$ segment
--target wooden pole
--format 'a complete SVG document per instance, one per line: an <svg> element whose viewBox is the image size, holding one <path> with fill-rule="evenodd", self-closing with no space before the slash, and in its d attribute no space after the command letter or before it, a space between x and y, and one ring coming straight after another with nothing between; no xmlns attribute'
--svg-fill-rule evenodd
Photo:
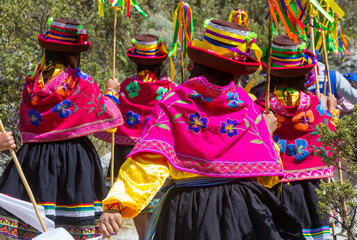
<svg viewBox="0 0 357 240"><path fill-rule="evenodd" d="M337 239L336 238L336 229L334 220L333 220L331 228L332 228L332 232L333 240ZM328 184L332 183L331 182L331 180L329 177L327 180Z"/></svg>
<svg viewBox="0 0 357 240"><path fill-rule="evenodd" d="M323 47L325 62L325 71L327 78L328 85L329 89L329 93L332 93L330 78L329 71L328 59L328 55L326 45L325 37L325 33L323 30L322 34L323 42Z"/></svg>
<svg viewBox="0 0 357 240"><path fill-rule="evenodd" d="M114 157L115 143L114 138L115 140L115 134L113 131L112 135L111 148L111 158L110 175L110 189L114 184Z"/></svg>
<svg viewBox="0 0 357 240"><path fill-rule="evenodd" d="M112 78L114 81L115 77L115 68L116 50L116 40L117 16L117 10L114 9L114 20L113 39L113 57L112 74ZM115 134L113 131L112 135L111 147L111 156L110 175L110 187L112 187L114 183L114 138Z"/></svg>
<svg viewBox="0 0 357 240"><path fill-rule="evenodd" d="M272 25L273 23L272 16L270 13L269 18L269 36L268 34L269 42L267 56L267 73L266 86L265 105L265 113L268 114L269 112L269 105L270 87L270 80L271 64L271 60L272 42Z"/></svg>
<svg viewBox="0 0 357 240"><path fill-rule="evenodd" d="M310 29L310 38L311 48L314 55L315 53L315 44L314 33L313 22L313 16L310 16L310 24L311 22ZM318 96L320 95L319 82L317 71L317 63L314 67L314 73L316 89L316 96Z"/></svg>
<svg viewBox="0 0 357 240"><path fill-rule="evenodd" d="M20 164L14 151L15 150L10 149L10 152L13 159L18 172L26 190L29 197L42 227L43 231L46 232L47 230L46 226L39 212L34 196L30 187L23 172ZM4 133L6 132L2 122L0 118L0 131Z"/></svg>

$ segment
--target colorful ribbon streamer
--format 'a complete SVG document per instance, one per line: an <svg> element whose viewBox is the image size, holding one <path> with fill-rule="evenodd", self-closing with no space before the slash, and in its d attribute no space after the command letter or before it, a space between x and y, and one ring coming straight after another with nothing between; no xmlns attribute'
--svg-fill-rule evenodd
<svg viewBox="0 0 357 240"><path fill-rule="evenodd" d="M302 0L302 4L304 9L306 9L306 13L303 14L301 11L298 11L299 19L305 23L310 21L306 15L313 17L313 26L318 30L315 33L315 43L316 49L319 53L322 49L323 43L322 44L323 39L322 35L325 35L327 51L328 53L332 52L338 55L341 54L344 56L349 55L347 48L348 45L347 38L342 32L341 25L341 19L345 14L343 10L336 4L334 0ZM310 37L310 28L306 28L306 31Z"/></svg>
<svg viewBox="0 0 357 240"><path fill-rule="evenodd" d="M107 2L104 0L98 0L98 8L99 16L102 17L104 16L104 10L103 6L107 4L111 5L115 10L119 10L123 12L125 9L126 6L126 12L127 12L126 16L129 17L130 17L130 9L131 5L134 6L137 11L147 18L148 18L148 16L140 7L137 3L136 0L108 0Z"/></svg>
<svg viewBox="0 0 357 240"><path fill-rule="evenodd" d="M286 31L290 39L293 39L296 44L298 41L297 37L303 38L307 38L304 30L305 24L298 18L297 11L298 7L304 13L300 0L293 1L279 0L268 0L269 10L272 16L273 20L273 32L278 35L278 28L280 21L284 26Z"/></svg>
<svg viewBox="0 0 357 240"><path fill-rule="evenodd" d="M232 11L229 17L228 21L243 26L247 27L249 30L250 32L250 29L248 25L248 13L245 11L240 9L237 11Z"/></svg>
<svg viewBox="0 0 357 240"><path fill-rule="evenodd" d="M184 60L187 55L187 47L188 43L192 41L193 34L194 30L193 24L192 13L190 6L185 2L181 1L180 3L175 6L174 14L173 19L173 27L174 25L173 34L173 42L170 49L169 53L169 57L174 56L176 57L176 52L178 43L181 47L181 66L184 66Z"/></svg>

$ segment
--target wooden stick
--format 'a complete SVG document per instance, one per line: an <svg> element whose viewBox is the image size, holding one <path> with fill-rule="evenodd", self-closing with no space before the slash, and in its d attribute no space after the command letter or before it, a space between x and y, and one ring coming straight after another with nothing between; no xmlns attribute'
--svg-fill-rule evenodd
<svg viewBox="0 0 357 240"><path fill-rule="evenodd" d="M313 23L313 16L310 16L310 24L311 22L310 29L310 36L311 48L314 55L315 53L315 45L314 32L314 28L312 27ZM317 71L317 63L314 67L314 73L316 89L316 96L318 96L320 95L319 82Z"/></svg>
<svg viewBox="0 0 357 240"><path fill-rule="evenodd" d="M115 69L116 53L116 36L117 20L117 10L114 9L114 21L113 38L113 55L112 72L112 78L114 81L115 75Z"/></svg>
<svg viewBox="0 0 357 240"><path fill-rule="evenodd" d="M269 112L269 105L270 87L270 80L271 64L271 60L272 42L272 25L273 19L272 21L272 16L270 13L269 18L269 36L268 34L269 42L267 56L267 73L266 86L265 105L265 113L268 114Z"/></svg>
<svg viewBox="0 0 357 240"><path fill-rule="evenodd" d="M114 9L114 20L113 39L113 57L112 74L112 78L114 81L115 77L115 68L116 50L116 37L117 19L117 10ZM114 141L115 133L112 133L111 140L111 155L110 174L110 188L113 186L114 182Z"/></svg>
<svg viewBox="0 0 357 240"><path fill-rule="evenodd" d="M334 240L335 240L336 236L336 228L334 220L333 219L332 225L331 229L332 227L332 235ZM329 177L327 180L328 184L332 183L331 182L331 180Z"/></svg>
<svg viewBox="0 0 357 240"><path fill-rule="evenodd" d="M323 47L325 62L325 71L327 78L329 90L329 93L332 93L330 78L329 71L328 59L328 55L326 45L325 38L325 34L326 33L322 32L323 43Z"/></svg>
<svg viewBox="0 0 357 240"><path fill-rule="evenodd" d="M46 226L39 212L34 196L30 187L22 170L21 166L15 153L13 149L10 149L10 152L14 161L15 165L17 169L21 179L27 192L35 211L38 218L42 227L43 231L46 232L47 230ZM2 122L0 118L0 131L4 133L6 132Z"/></svg>
<svg viewBox="0 0 357 240"><path fill-rule="evenodd" d="M110 174L110 187L111 189L114 184L114 157L115 143L114 138L115 140L115 134L113 131L112 135L111 148L111 157Z"/></svg>
<svg viewBox="0 0 357 240"><path fill-rule="evenodd" d="M323 95L326 95L327 91L326 93L326 82L327 84L326 71L324 74L324 82L323 91Z"/></svg>
<svg viewBox="0 0 357 240"><path fill-rule="evenodd" d="M339 179L341 183L345 182L343 180L342 170L341 161L339 161L338 164L338 169ZM346 223L348 219L347 212L348 214L347 209L346 201L344 201L343 204L343 209L345 213L344 215L346 216L345 219ZM349 240L351 236L348 236L348 238ZM349 233L347 230L347 234L349 235Z"/></svg>

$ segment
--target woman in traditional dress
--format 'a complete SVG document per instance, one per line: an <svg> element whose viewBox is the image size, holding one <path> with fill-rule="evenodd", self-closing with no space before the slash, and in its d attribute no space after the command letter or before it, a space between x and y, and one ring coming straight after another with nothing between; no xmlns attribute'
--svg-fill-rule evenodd
<svg viewBox="0 0 357 240"><path fill-rule="evenodd" d="M273 136L274 140L279 146L285 174L281 184L274 186L271 190L296 216L302 225L305 238L310 240L317 239L321 240L331 239L327 215L324 219L318 212L318 199L316 195L315 189L319 187L320 179L324 179L332 177L334 168L326 166L322 159L317 153L329 154L330 149L322 146L318 130L318 124L327 124L332 130L334 128L330 120L332 115L330 111L322 104L318 97L307 92L305 83L307 75L317 62L315 55L305 50L305 45L301 39L296 43L287 36L280 35L273 40L272 55L271 81L269 102L270 110L274 112L278 120L278 127ZM265 109L265 93L255 102L260 106L262 111ZM332 97L327 100L327 105L330 109L336 107L336 98L334 105ZM266 68L265 64L267 60L263 56L263 67Z"/></svg>
<svg viewBox="0 0 357 240"><path fill-rule="evenodd" d="M119 108L124 117L124 124L117 128L115 133L114 176L116 178L120 168L138 140L148 120L152 110L158 101L162 99L170 89L176 86L169 79L161 74L162 63L167 59L167 48L157 36L150 34L142 34L137 36L133 41L134 47L127 50L127 55L136 65L137 73L125 79L121 84L121 90L119 94ZM148 225L152 213L163 194L159 192L154 198L141 212L134 220L139 237L139 240L143 240L145 235L145 231ZM108 142L111 142L111 134L107 132L101 132L94 135L98 138ZM107 172L107 186L110 181L110 171Z"/></svg>
<svg viewBox="0 0 357 240"><path fill-rule="evenodd" d="M122 119L118 106L118 91L120 86L117 80L108 80L107 89L103 95L93 79L79 69L80 53L88 50L91 45L87 40L87 34L84 28L77 22L61 19L52 19L49 32L37 36L40 46L45 49L44 58L35 73L27 77L23 90L19 123L23 141L23 145L17 153L21 165L38 204L44 206L46 216L55 222L56 227L63 227L76 239L86 239L94 237L100 233L97 227L97 221L102 211L101 201L107 193L99 157L93 145L86 135L120 126ZM32 239L41 232L24 223L24 222L4 209L0 209L0 234L9 236L16 239ZM13 162L11 162L0 179L0 192L22 200L30 201Z"/></svg>
<svg viewBox="0 0 357 240"><path fill-rule="evenodd" d="M252 239L256 240L303 239L301 227L290 211L262 185L271 186L277 183L283 175L283 169L263 117L258 108L242 88L236 86L234 82L236 75L246 75L254 73L261 64L249 56L249 50L257 47L254 42L256 36L246 28L235 24L219 20L211 20L208 24L202 41L195 40L188 45L188 55L194 64L190 79L171 91L156 105L138 142L121 168L116 183L103 203L104 211L100 219L102 232L106 236L119 230L122 218L133 218L148 204L167 178L172 180L154 213L146 233L146 238L171 240L176 239Z"/></svg>

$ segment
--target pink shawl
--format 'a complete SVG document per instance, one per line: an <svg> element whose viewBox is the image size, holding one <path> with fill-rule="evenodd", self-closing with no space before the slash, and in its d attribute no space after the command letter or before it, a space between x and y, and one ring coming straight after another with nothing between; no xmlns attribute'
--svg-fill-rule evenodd
<svg viewBox="0 0 357 240"><path fill-rule="evenodd" d="M157 102L163 98L165 94L169 91L171 83L165 76L160 80L153 82L144 82L136 75L133 76L125 79L121 84L121 90L119 94L119 107L124 119L124 124L119 127L118 128L115 134L115 144L126 145L135 145L139 138L153 109ZM108 142L111 142L111 134L106 132L95 133L95 137ZM175 88L175 84L172 84L171 88Z"/></svg>
<svg viewBox="0 0 357 240"><path fill-rule="evenodd" d="M316 155L318 151L329 155L330 148L321 146L321 140L316 127L321 123L326 124L332 129L335 129L330 121L331 115L324 107L316 96L300 92L299 106L283 106L277 97L272 92L270 95L270 110L274 112L278 120L278 127L273 136L274 140L280 147L280 153L284 168L285 176L282 182L296 181L310 179L319 179L332 177L333 173L333 167L328 167L323 162L321 158ZM265 108L264 95L255 102L260 106L263 112Z"/></svg>
<svg viewBox="0 0 357 240"><path fill-rule="evenodd" d="M233 82L229 85L224 87L215 86L209 83L202 76L187 81L168 93L155 107L141 136L130 155L136 154L140 152L149 152L158 153L166 157L171 164L178 170L214 177L245 177L268 176L283 176L282 166L265 123L259 109L243 89L236 87Z"/></svg>
<svg viewBox="0 0 357 240"><path fill-rule="evenodd" d="M29 142L33 142L54 141L74 138L91 134L118 126L122 123L122 118L118 108L112 96L103 96L98 87L92 78L76 68L67 67L54 76L49 79L42 88L38 88L38 79L39 73L36 73L33 80L29 77L26 78L26 83L23 90L19 121L20 129L24 143Z"/></svg>

